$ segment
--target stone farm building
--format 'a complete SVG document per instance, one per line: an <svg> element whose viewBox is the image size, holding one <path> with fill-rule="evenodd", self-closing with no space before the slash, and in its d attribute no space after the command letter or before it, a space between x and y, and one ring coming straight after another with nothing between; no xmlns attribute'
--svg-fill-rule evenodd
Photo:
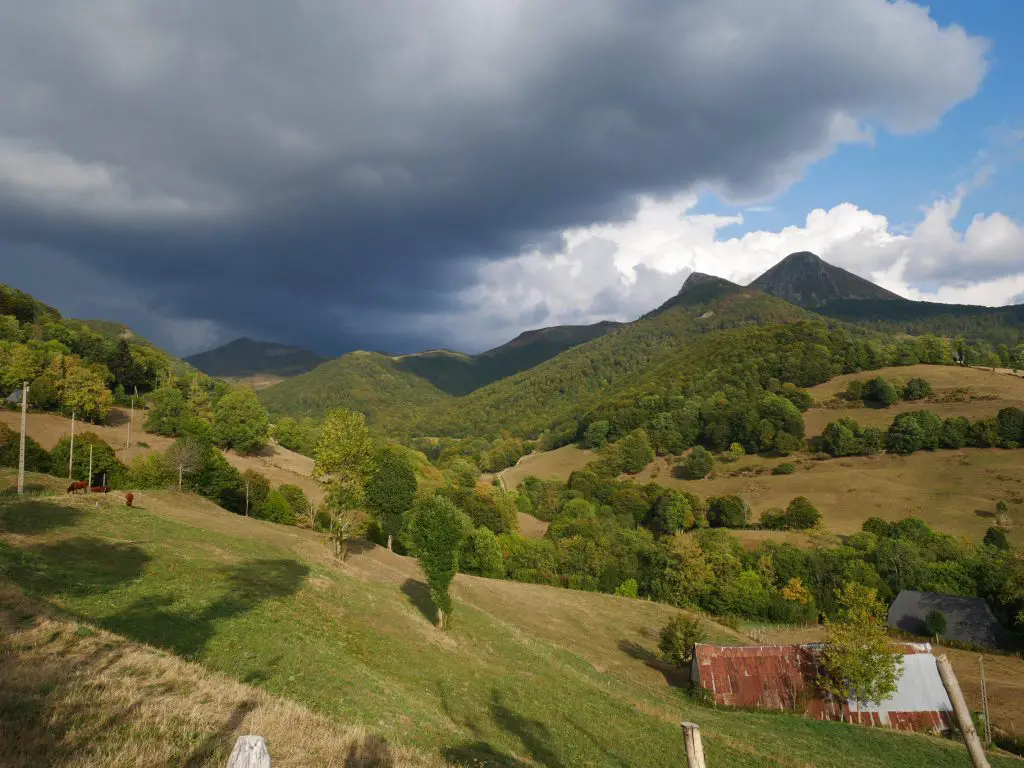
<svg viewBox="0 0 1024 768"><path fill-rule="evenodd" d="M696 644L691 670L691 680L709 692L716 704L723 706L801 711L814 718L889 727L909 731L948 731L952 721L952 708L942 683L930 645L926 644L900 644L894 647L903 654L903 670L896 693L888 699L879 703L862 704L858 709L853 702L841 701L821 692L817 686L819 644L733 647Z"/></svg>
<svg viewBox="0 0 1024 768"><path fill-rule="evenodd" d="M903 590L897 596L888 611L888 626L916 635L927 635L924 621L931 611L940 611L946 619L946 630L940 634L940 638L978 647L998 648L1003 631L1001 626L986 602L980 598L955 596L929 592Z"/></svg>

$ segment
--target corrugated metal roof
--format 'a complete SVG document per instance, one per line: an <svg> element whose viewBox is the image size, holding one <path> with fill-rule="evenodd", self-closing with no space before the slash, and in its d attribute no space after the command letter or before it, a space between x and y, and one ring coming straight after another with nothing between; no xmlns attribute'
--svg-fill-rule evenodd
<svg viewBox="0 0 1024 768"><path fill-rule="evenodd" d="M928 644L898 644L893 649L904 654L903 672L895 694L883 702L859 707L853 702L839 702L817 688L819 644L727 647L697 644L691 671L695 682L711 692L717 704L750 708L788 709L803 712L815 718L856 722L867 725L880 725L905 730L944 730L949 728L951 707Z"/></svg>

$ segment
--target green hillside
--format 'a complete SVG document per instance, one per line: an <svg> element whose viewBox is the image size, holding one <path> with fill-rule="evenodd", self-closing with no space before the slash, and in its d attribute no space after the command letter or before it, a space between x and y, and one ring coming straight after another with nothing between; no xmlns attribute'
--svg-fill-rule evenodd
<svg viewBox="0 0 1024 768"><path fill-rule="evenodd" d="M187 357L187 362L207 375L219 377L243 377L259 374L272 374L285 377L306 373L327 359L306 349L270 342L259 341L247 338L240 338L210 350Z"/></svg>
<svg viewBox="0 0 1024 768"><path fill-rule="evenodd" d="M443 391L453 395L464 395L488 384L536 366L573 347L609 333L623 324L605 321L585 326L557 326L524 332L508 343L474 356L443 350L435 350L396 358L399 367L421 376Z"/></svg>
<svg viewBox="0 0 1024 768"><path fill-rule="evenodd" d="M400 433L406 431L413 416L421 410L435 407L449 399L447 395L422 378L401 368L391 357L372 352L356 351L322 364L307 373L292 378L260 391L259 398L271 413L279 415L320 417L333 408L346 408L365 412L369 424L379 430Z"/></svg>
<svg viewBox="0 0 1024 768"><path fill-rule="evenodd" d="M534 368L484 387L465 397L445 403L427 415L416 425L421 433L460 436L496 434L501 428L532 437L552 427L559 429L617 393L637 385L654 365L714 366L716 356L709 345L707 355L690 354L690 344L715 332L745 326L797 322L814 316L789 303L754 290L736 287L674 298L670 306L604 336L567 351Z"/></svg>
<svg viewBox="0 0 1024 768"><path fill-rule="evenodd" d="M965 763L963 746L954 741L797 717L708 708L683 695L667 681L654 657L652 637L674 609L644 601L460 576L455 589L457 605L451 630L443 634L431 626L425 588L414 562L379 550L364 551L340 566L317 534L231 515L177 493L143 494L135 511L107 499L95 506L68 499L0 503L0 580L18 586L46 607L67 611L74 619L159 648L353 726L364 726L389 744L466 766L639 766L677 768L685 763L679 720L701 723L709 764L718 768L756 766L956 767ZM14 743L50 738L45 725L53 706L31 707L4 678L0 682L0 722ZM236 734L229 728L185 743L204 747L188 765L220 765ZM167 722L130 732L133 740L166 738ZM382 744L377 759L349 765L405 765ZM91 727L99 712L77 712L74 729ZM135 722L133 709L106 721L108 729ZM42 750L52 765L70 765L55 746ZM347 764L345 755L324 756L320 742L315 748L326 764ZM34 620L27 603L21 602L18 622ZM730 641L731 631L717 627L715 640ZM21 646L4 646L4 656L25 652ZM62 690L66 681L50 680L48 691ZM993 755L992 766L1015 764ZM296 727L308 716L296 710ZM145 697L164 695L154 687ZM291 749L296 765L305 762Z"/></svg>

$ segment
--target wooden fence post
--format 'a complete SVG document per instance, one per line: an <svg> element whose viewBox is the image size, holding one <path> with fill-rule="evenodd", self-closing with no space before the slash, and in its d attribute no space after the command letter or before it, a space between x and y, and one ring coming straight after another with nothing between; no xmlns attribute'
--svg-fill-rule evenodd
<svg viewBox="0 0 1024 768"><path fill-rule="evenodd" d="M256 735L246 735L238 738L228 761L227 768L271 768L271 759L263 737Z"/></svg>
<svg viewBox="0 0 1024 768"><path fill-rule="evenodd" d="M691 722L682 722L681 726L683 730L688 764L688 768L706 768L706 764L699 726Z"/></svg>
<svg viewBox="0 0 1024 768"><path fill-rule="evenodd" d="M974 768L990 768L980 739L972 721L971 714L961 690L951 664L945 655L939 655L936 660L939 674L952 704L963 738L968 750Z"/></svg>

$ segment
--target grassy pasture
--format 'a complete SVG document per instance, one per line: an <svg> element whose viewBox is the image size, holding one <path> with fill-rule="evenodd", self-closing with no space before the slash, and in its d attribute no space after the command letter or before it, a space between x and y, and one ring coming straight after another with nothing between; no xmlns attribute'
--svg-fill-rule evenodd
<svg viewBox="0 0 1024 768"><path fill-rule="evenodd" d="M515 488L528 476L533 475L543 479L567 480L572 471L583 468L589 462L597 458L597 452L569 445L550 451L534 453L520 459L516 465L498 473L508 490Z"/></svg>
<svg viewBox="0 0 1024 768"><path fill-rule="evenodd" d="M653 656L656 633L672 609L640 601L460 576L453 629L441 634L429 622L432 611L414 562L371 547L343 565L334 563L319 536L229 514L186 496L143 494L143 510L129 510L112 498L44 499L0 502L0 582L14 583L48 611L63 610L74 620L198 663L193 673L223 675L347 725L362 726L397 748L468 766L679 766L685 762L678 722L689 718L702 724L710 764L717 766L963 766L964 749L954 742L787 716L710 709L685 699ZM2 712L23 742L48 738L49 709L19 706L19 685L35 685L39 696L85 684L57 661L68 646L65 630L54 628L54 642L9 643L4 658L50 664L50 679L36 685L0 676ZM192 764L217 765L247 715L225 715L250 689L233 689L211 704L200 681L169 689L141 663L124 672L119 703L138 697L145 678L157 693L195 696L199 717L213 706L223 713L203 724L186 720L174 728L192 728L181 749L207 744L210 756ZM286 750L276 765L402 765L401 760L353 762L346 756L351 734L337 726L338 754L327 760ZM95 710L76 711L76 728L95 728ZM141 704L120 727L130 730L146 710ZM743 640L729 629L717 628L718 640ZM44 621L23 606L20 621ZM153 726L148 737L165 740L169 733ZM310 719L296 715L296 739ZM270 732L272 752L283 736ZM993 766L1015 764L996 756ZM87 646L72 658L93 654Z"/></svg>
<svg viewBox="0 0 1024 768"><path fill-rule="evenodd" d="M1012 526L1008 535L1018 545L1024 544L1024 454L1021 450L965 449L915 453L909 456L884 455L872 457L850 457L820 461L804 459L767 459L757 456L745 457L734 464L718 464L710 478L697 481L676 479L665 465L654 477L654 463L637 476L638 481L653 479L663 485L688 490L702 496L738 494L748 501L756 517L771 507L783 507L796 496L807 496L822 513L827 528L842 534L856 532L867 517L876 516L891 520L916 515L939 531L979 540L989 526L994 525L994 507L998 500L1008 500ZM794 474L774 476L763 469L787 460L799 465Z"/></svg>
<svg viewBox="0 0 1024 768"><path fill-rule="evenodd" d="M928 365L903 366L840 376L808 390L815 399L815 405L804 414L807 436L819 436L828 423L846 417L852 418L863 426L874 426L885 430L898 413L923 409L932 410L943 418L962 416L970 419L993 418L1001 408L1012 406L1024 408L1024 378L989 369ZM911 378L920 377L930 381L934 391L933 395L923 400L914 402L900 402L888 408L864 407L824 407L853 380L868 380L877 376L905 382ZM972 399L962 403L953 399L955 390L969 388Z"/></svg>

